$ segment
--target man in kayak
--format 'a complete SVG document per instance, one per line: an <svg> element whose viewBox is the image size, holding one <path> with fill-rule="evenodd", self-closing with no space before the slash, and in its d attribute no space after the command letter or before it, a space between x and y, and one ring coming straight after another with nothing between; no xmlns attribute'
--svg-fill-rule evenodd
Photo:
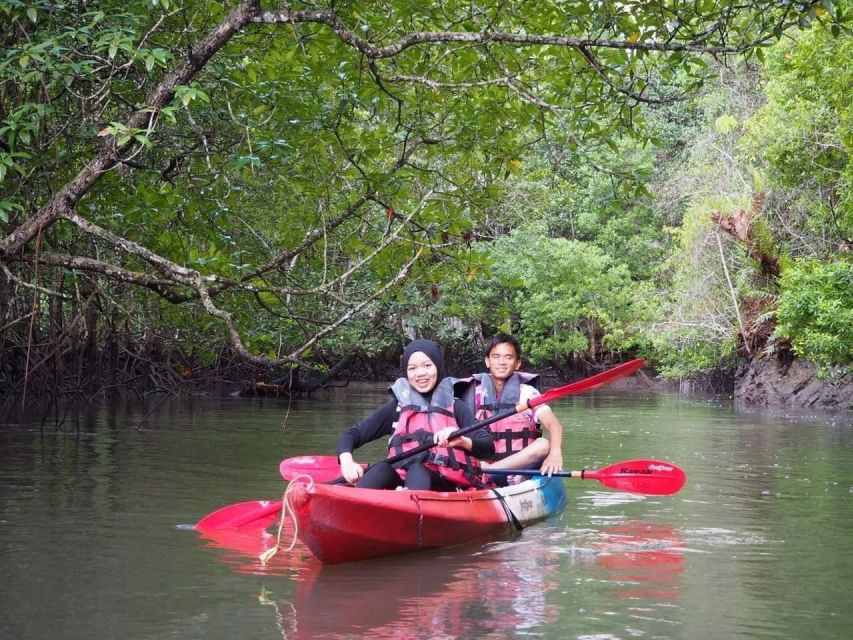
<svg viewBox="0 0 853 640"><path fill-rule="evenodd" d="M562 443L563 427L549 406L542 404L534 410L529 409L494 423L490 427L495 443L495 455L483 469L516 469L539 468L546 476L563 469ZM474 374L475 386L467 389L462 395L469 407L473 409L477 420L482 420L539 395L539 391L533 386L538 376L519 371L521 364L521 349L519 341L510 334L498 333L489 340L485 350L485 363L488 373ZM543 437L543 426L548 433L548 438Z"/></svg>
<svg viewBox="0 0 853 640"><path fill-rule="evenodd" d="M448 491L484 485L479 460L493 457L495 450L490 432L485 428L477 429L465 436L454 438L453 433L474 423L474 411L462 401L454 398L454 383L459 382L452 378L441 378L443 371L443 358L439 347L430 340L415 340L405 348L402 360L406 378L399 378L389 390L393 398L364 419L342 433L337 442L338 457L342 475L349 483L361 488L391 489L398 488ZM395 469L385 461L372 465L365 473L362 466L354 461L352 451L376 439L389 436L389 458L425 443L435 443L434 447L402 461Z"/></svg>

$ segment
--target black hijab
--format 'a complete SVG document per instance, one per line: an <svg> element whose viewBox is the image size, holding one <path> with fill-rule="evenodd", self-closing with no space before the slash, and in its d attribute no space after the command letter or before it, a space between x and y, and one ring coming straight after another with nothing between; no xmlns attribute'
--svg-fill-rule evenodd
<svg viewBox="0 0 853 640"><path fill-rule="evenodd" d="M423 352L436 366L438 373L438 382L444 377L444 360L439 346L434 342L430 340L419 339L411 342L404 349L402 360L402 364L404 376L408 365L408 361L415 352Z"/></svg>

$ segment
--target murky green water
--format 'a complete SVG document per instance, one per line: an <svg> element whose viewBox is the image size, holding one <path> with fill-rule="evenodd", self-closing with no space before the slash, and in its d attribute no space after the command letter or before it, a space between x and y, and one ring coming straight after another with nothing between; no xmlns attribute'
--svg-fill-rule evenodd
<svg viewBox="0 0 853 640"><path fill-rule="evenodd" d="M725 404L642 392L601 391L558 401L555 408L568 430L566 460L570 468L599 468L627 458L655 458L673 461L688 472L687 486L674 497L647 497L610 491L594 481L566 480L570 504L561 517L526 529L520 539L323 568L301 546L261 568L256 556L275 540L234 534L207 538L179 528L224 505L245 500L280 498L283 487L276 468L281 458L306 453L333 453L337 432L384 400L380 387L351 387L289 404L286 400L204 399L95 410L86 415L69 415L61 426L28 422L0 425L0 637L14 639L219 638L599 638L847 638L853 623L850 594L853 577L853 415L738 413ZM365 461L382 458L381 444L364 456Z"/></svg>

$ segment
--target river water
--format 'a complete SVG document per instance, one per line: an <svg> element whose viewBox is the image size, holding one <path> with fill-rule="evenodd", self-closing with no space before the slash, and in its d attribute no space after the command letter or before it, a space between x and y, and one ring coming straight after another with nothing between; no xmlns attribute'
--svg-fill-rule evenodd
<svg viewBox="0 0 853 640"><path fill-rule="evenodd" d="M284 487L276 469L281 458L310 453L332 454L337 432L385 400L378 385L351 386L303 399L194 398L92 408L82 413L68 412L61 423L24 420L0 425L0 639L228 639L475 638L612 639L847 638L853 625L853 534L853 415L737 411L725 400L689 399L641 390L607 390L561 399L553 407L566 428L566 468L601 468L621 460L647 457L674 462L688 473L687 485L675 496L653 497L612 491L591 480L565 479L570 504L560 516L526 529L519 538L330 567L320 565L301 544L262 567L256 556L276 543L273 536L226 534L207 538L183 526L222 506L246 500L279 499ZM383 458L380 442L363 450L362 462Z"/></svg>

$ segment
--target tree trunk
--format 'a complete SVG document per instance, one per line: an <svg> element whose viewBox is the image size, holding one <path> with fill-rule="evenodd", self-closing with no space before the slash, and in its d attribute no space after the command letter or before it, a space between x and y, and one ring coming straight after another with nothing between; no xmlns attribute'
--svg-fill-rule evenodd
<svg viewBox="0 0 853 640"><path fill-rule="evenodd" d="M9 317L9 301L11 298L12 286L8 279L4 270L0 269L0 350L4 349L6 330L2 328L12 321Z"/></svg>

